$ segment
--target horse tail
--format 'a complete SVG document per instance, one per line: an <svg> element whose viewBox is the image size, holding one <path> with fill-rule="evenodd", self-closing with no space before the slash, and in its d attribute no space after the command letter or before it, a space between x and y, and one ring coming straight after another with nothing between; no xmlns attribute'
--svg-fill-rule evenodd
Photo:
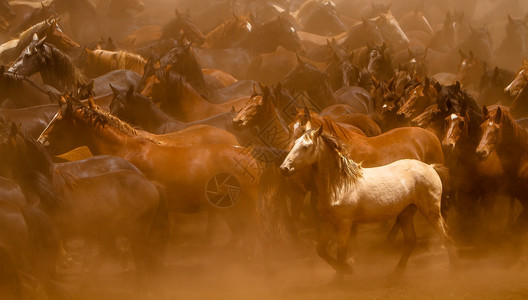
<svg viewBox="0 0 528 300"><path fill-rule="evenodd" d="M449 169L445 166L442 164L432 164L432 166L437 173L441 180L442 184L442 188L441 209L442 217L445 219L447 215L447 212L449 208L449 204L450 184L450 178Z"/></svg>
<svg viewBox="0 0 528 300"><path fill-rule="evenodd" d="M149 244L154 258L154 254L158 254L157 258L163 257L166 248L168 243L169 237L170 225L168 211L168 207L165 187L157 182L153 182L159 194L159 199L158 206L155 213L153 220L151 224L149 235ZM153 266L159 266L161 260L155 259Z"/></svg>
<svg viewBox="0 0 528 300"><path fill-rule="evenodd" d="M0 278L0 286L8 287L8 292L10 292L14 299L21 299L23 296L23 290L19 272L13 259L11 256L4 248L0 247L0 271L1 269Z"/></svg>

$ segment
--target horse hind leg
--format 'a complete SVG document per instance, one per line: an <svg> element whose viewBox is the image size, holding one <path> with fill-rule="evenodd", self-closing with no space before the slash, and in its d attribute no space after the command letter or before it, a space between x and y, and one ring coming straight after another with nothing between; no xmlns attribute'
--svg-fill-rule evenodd
<svg viewBox="0 0 528 300"><path fill-rule="evenodd" d="M453 240L452 239L448 232L447 226L440 212L440 207L430 211L424 211L420 210L424 216L433 227L440 235L442 242L444 246L447 250L451 267L456 267L456 258Z"/></svg>
<svg viewBox="0 0 528 300"><path fill-rule="evenodd" d="M396 224L397 223L401 229L403 234L404 244L404 249L399 261L394 272L396 273L400 273L404 271L407 265L409 257L414 249L416 242L416 236L414 228L413 219L415 213L417 209L415 205L409 205L398 215Z"/></svg>

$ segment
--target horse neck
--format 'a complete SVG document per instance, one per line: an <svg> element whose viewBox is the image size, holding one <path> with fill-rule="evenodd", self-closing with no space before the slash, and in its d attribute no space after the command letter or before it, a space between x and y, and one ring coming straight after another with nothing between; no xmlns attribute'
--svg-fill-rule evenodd
<svg viewBox="0 0 528 300"><path fill-rule="evenodd" d="M528 133L523 127L519 126L511 116L503 116L503 126L502 141L498 144L496 149L502 162L506 169L519 169L521 161L527 159L526 155L528 154Z"/></svg>
<svg viewBox="0 0 528 300"><path fill-rule="evenodd" d="M337 104L337 100L331 88L327 77L319 84L313 86L306 90L311 99L315 101L321 101L322 105L321 109L327 107L331 105Z"/></svg>
<svg viewBox="0 0 528 300"><path fill-rule="evenodd" d="M344 160L345 158L320 140L319 143L317 152L318 152L316 163L313 167L313 171L314 175L313 178L320 196L319 199L323 199L327 201L318 201L319 204L324 207L332 206L334 200L344 193L346 193L350 186L358 178L349 178L341 169L341 165L340 160ZM351 161L350 162L355 167L359 167L355 162Z"/></svg>
<svg viewBox="0 0 528 300"><path fill-rule="evenodd" d="M54 47L50 47L52 55L50 59L46 61L46 62L40 72L44 83L52 86L62 92L66 90L71 92L76 90L77 84L80 80L78 72L75 67L72 63L67 56Z"/></svg>
<svg viewBox="0 0 528 300"><path fill-rule="evenodd" d="M141 112L136 108L131 107L131 112L136 113L140 113L142 121L141 127L148 128L152 130L156 129L168 123L175 123L173 122L182 123L177 121L168 115L161 109L157 106L152 103L148 103L147 107L141 107Z"/></svg>
<svg viewBox="0 0 528 300"><path fill-rule="evenodd" d="M259 116L259 136L257 140L259 145L276 148L277 149L287 149L289 145L290 141L290 136L289 131L283 122L281 122L281 119L275 107L272 103L269 103L263 115Z"/></svg>
<svg viewBox="0 0 528 300"><path fill-rule="evenodd" d="M181 81L183 82L177 84L176 91L172 96L172 98L178 101L180 107L196 107L211 106L215 106L215 104L211 103L203 98L189 83Z"/></svg>
<svg viewBox="0 0 528 300"><path fill-rule="evenodd" d="M232 18L223 23L219 25L208 33L205 37L206 38L205 42L204 47L215 48L222 47L222 41L227 35L227 34L231 28L232 24L237 22L237 20Z"/></svg>

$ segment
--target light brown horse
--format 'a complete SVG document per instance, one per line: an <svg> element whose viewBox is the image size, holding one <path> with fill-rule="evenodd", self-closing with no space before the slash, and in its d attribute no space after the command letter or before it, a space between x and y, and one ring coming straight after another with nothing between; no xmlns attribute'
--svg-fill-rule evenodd
<svg viewBox="0 0 528 300"><path fill-rule="evenodd" d="M367 137L363 134L351 131L346 132L346 134L339 134L339 138L348 146L347 150L347 154L356 161L360 161L365 167L371 167L384 165L400 159L416 159L431 164L435 163L442 164L444 160L441 144L437 137L432 133L424 129L415 127L403 127L394 129L377 136L371 137ZM309 118L305 117L305 113L300 113L292 125L295 129L292 137L297 138L303 134L307 129L313 128ZM332 131L327 132L334 134Z"/></svg>
<svg viewBox="0 0 528 300"><path fill-rule="evenodd" d="M243 147L224 144L197 145L185 147L172 144L134 130L127 124L96 108L91 108L71 99L66 99L66 103L62 103L57 115L40 137L39 141L47 145L50 151L57 153L82 145L88 146L93 154L109 154L125 158L136 166L150 178L159 182L165 186L169 210L183 212L208 211L212 214L222 215L232 231L231 244L236 242L242 235L255 224L255 202L257 195L259 175L255 170L255 161Z"/></svg>
<svg viewBox="0 0 528 300"><path fill-rule="evenodd" d="M252 21L249 15L238 15L233 12L233 17L226 20L208 33L205 37L205 41L203 47L208 48L212 48L221 49L230 48L235 46L249 34L253 29Z"/></svg>

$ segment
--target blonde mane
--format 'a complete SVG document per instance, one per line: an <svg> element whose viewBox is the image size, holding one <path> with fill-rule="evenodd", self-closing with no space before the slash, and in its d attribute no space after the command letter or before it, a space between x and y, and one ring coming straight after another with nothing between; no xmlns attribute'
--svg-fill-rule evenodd
<svg viewBox="0 0 528 300"><path fill-rule="evenodd" d="M115 51L101 50L97 50L89 51L90 60L94 62L97 65L108 68L116 70L118 69L123 70L129 70L134 71L142 75L144 71L144 65L146 64L146 60L139 55L131 53L124 51Z"/></svg>

